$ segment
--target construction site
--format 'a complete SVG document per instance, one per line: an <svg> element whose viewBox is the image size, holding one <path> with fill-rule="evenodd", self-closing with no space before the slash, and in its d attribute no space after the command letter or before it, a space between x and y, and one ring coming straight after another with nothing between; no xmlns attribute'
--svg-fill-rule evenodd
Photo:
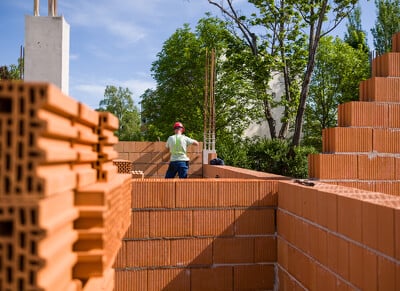
<svg viewBox="0 0 400 291"><path fill-rule="evenodd" d="M386 290L400 290L400 33L393 35L393 51L373 59L373 76L360 84L359 101L341 104L338 109L338 127L323 130L323 152L309 156L309 177L307 181L227 166L210 165L208 161L215 156L212 131L205 131L205 144L189 150L191 165L188 179L163 179L170 158L164 142L119 142L113 133L118 127L118 118L107 112L97 112L61 92L56 86L46 83L11 81L0 81L0 291L38 290L97 290Z"/></svg>

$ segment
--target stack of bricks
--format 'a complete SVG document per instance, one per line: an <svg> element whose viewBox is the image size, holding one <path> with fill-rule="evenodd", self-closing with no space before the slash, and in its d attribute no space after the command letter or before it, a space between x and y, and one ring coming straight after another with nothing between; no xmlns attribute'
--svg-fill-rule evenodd
<svg viewBox="0 0 400 291"><path fill-rule="evenodd" d="M84 284L84 290L113 290L114 276L112 265L121 245L121 239L129 226L130 216L130 206L131 179L130 175L119 175L118 170L113 161L118 154L113 147L118 141L113 132L118 129L118 118L107 112L96 112L82 106L80 119L91 119L90 130L96 137L90 144L95 155L94 160L90 161L92 167L95 171L95 181L78 187L75 193L75 204L79 212L79 218L74 222L74 226L78 233L78 239L73 248L77 255L78 259L73 271L74 278L79 278Z"/></svg>
<svg viewBox="0 0 400 291"><path fill-rule="evenodd" d="M132 171L132 162L128 160L119 159L115 159L114 161L113 159L113 164L117 167L118 171L118 173L131 173Z"/></svg>
<svg viewBox="0 0 400 291"><path fill-rule="evenodd" d="M116 279L115 290L254 290L272 290L274 283L274 265L277 256L275 230L275 216L277 181L270 181L255 179L187 179L183 180L161 179L144 179L133 182L132 201L132 221L114 266L116 270Z"/></svg>
<svg viewBox="0 0 400 291"><path fill-rule="evenodd" d="M78 153L71 145L71 141L77 138L77 130L71 124L70 119L78 115L78 103L66 96L52 86L40 84L25 84L21 82L9 82L1 81L0 86L0 189L0 290L79 290L80 286L79 282L73 280L72 270L77 258L71 249L78 236L73 228L73 221L79 216L74 204L74 190L77 184L76 175L69 165L77 160Z"/></svg>
<svg viewBox="0 0 400 291"><path fill-rule="evenodd" d="M132 170L143 172L144 177L149 178L163 178L168 168L170 158L170 154L164 143L166 142L137 142L121 141L114 147L118 154L118 159L127 160L132 162ZM203 178L202 165L202 142L197 146L192 145L188 147L188 156L190 159L190 165L188 175L189 178Z"/></svg>
<svg viewBox="0 0 400 291"><path fill-rule="evenodd" d="M291 182L278 182L278 208L277 212L278 274L279 290L400 290L400 197L358 189L316 182L314 187L304 186Z"/></svg>
<svg viewBox="0 0 400 291"><path fill-rule="evenodd" d="M338 127L323 130L323 154L309 155L309 177L317 179L324 182L353 187L394 195L400 195L400 70L400 52L399 45L400 33L393 36L393 52L382 55L373 60L372 67L373 77L360 83L359 101L340 104L338 110Z"/></svg>
<svg viewBox="0 0 400 291"><path fill-rule="evenodd" d="M130 205L131 175L117 175L117 170L112 161L117 155L112 146L117 142L112 133L115 128L115 118L107 113L99 113L65 95L57 88L49 84L0 81L0 236L0 290L113 290L114 271L111 267L121 243L121 239L128 227L130 219ZM82 275L82 270L86 267L94 270Z"/></svg>

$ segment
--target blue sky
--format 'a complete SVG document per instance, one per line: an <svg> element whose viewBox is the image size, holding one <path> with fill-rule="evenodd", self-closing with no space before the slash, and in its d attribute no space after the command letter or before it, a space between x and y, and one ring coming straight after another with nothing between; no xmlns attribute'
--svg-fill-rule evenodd
<svg viewBox="0 0 400 291"><path fill-rule="evenodd" d="M155 83L151 76L150 68L163 44L177 29L182 27L184 23L189 23L193 29L197 22L207 11L220 16L219 11L205 0L58 0L58 13L64 16L70 27L70 82L69 95L95 109L103 96L106 85L127 87L132 91L135 103L138 107L139 98L147 88L154 88ZM33 0L0 0L0 65L16 64L19 56L20 46L24 44L24 16L33 14ZM368 32L369 43L372 44L372 36L369 31L373 26L376 18L374 1L361 0L363 28ZM40 12L42 16L47 16L47 0L40 0ZM338 29L334 31L333 35L343 36L345 29L344 22ZM246 0L235 0L239 5Z"/></svg>

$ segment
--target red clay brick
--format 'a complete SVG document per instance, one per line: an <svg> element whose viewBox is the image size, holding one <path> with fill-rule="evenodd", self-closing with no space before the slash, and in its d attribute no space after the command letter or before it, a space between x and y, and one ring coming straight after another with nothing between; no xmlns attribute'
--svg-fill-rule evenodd
<svg viewBox="0 0 400 291"><path fill-rule="evenodd" d="M338 246L337 244L338 255L337 259L338 261L338 269L337 273L339 273L344 279L349 280L350 276L349 271L349 252L350 246L349 242L346 241L342 239L338 239Z"/></svg>
<svg viewBox="0 0 400 291"><path fill-rule="evenodd" d="M254 263L254 238L218 238L213 241L214 261L215 264L228 263Z"/></svg>
<svg viewBox="0 0 400 291"><path fill-rule="evenodd" d="M361 289L363 285L363 273L364 259L363 261L364 255L363 257L364 249L354 244L350 244L349 247L349 272L350 282L351 282L356 286Z"/></svg>
<svg viewBox="0 0 400 291"><path fill-rule="evenodd" d="M279 208L284 209L290 212L295 213L296 213L296 202L294 197L298 194L296 192L298 188L292 183L288 182L279 182L278 185L278 204Z"/></svg>
<svg viewBox="0 0 400 291"><path fill-rule="evenodd" d="M196 238L173 240L171 240L171 265L176 266L182 266L205 265L211 265L213 257L212 243L212 239L208 238L201 239Z"/></svg>
<svg viewBox="0 0 400 291"><path fill-rule="evenodd" d="M171 208L175 207L175 180L167 181L163 179L161 180L155 180L151 181L147 180L139 181L135 181L132 186L132 208Z"/></svg>
<svg viewBox="0 0 400 291"><path fill-rule="evenodd" d="M200 179L186 179L188 180L176 182L176 207L215 207L217 204L218 195L217 194L218 189L218 185L217 181L206 180Z"/></svg>
<svg viewBox="0 0 400 291"><path fill-rule="evenodd" d="M320 191L316 194L317 205L316 209L317 215L317 223L333 231L337 231L337 195L328 192Z"/></svg>
<svg viewBox="0 0 400 291"><path fill-rule="evenodd" d="M378 278L378 290L396 290L396 264L380 256L378 256L378 270L377 274Z"/></svg>
<svg viewBox="0 0 400 291"><path fill-rule="evenodd" d="M294 245L295 245L305 253L309 252L310 246L310 240L315 239L317 239L310 236L310 232L309 230L311 226L307 223L296 218L294 218L292 223L294 223L294 228L295 236Z"/></svg>
<svg viewBox="0 0 400 291"><path fill-rule="evenodd" d="M309 162L309 178L330 179L358 179L357 155L349 154L344 155L332 154L311 154L308 156Z"/></svg>
<svg viewBox="0 0 400 291"><path fill-rule="evenodd" d="M389 256L394 257L395 255L395 236L394 231L395 227L394 214L394 209L390 207L380 206L382 205L377 205L377 213L378 227L377 231L378 243L378 250Z"/></svg>
<svg viewBox="0 0 400 291"><path fill-rule="evenodd" d="M248 266L234 266L234 290L268 290L273 289L274 283L274 265L250 265Z"/></svg>
<svg viewBox="0 0 400 291"><path fill-rule="evenodd" d="M257 180L245 180L241 181L233 179L231 180L221 180L217 183L218 187L218 206L226 206L224 207L233 206L252 206L258 204L259 192L259 185Z"/></svg>
<svg viewBox="0 0 400 291"><path fill-rule="evenodd" d="M234 223L235 221L234 210L230 210L197 210L193 211L193 236L233 236L234 232Z"/></svg>
<svg viewBox="0 0 400 291"><path fill-rule="evenodd" d="M278 236L277 241L277 261L280 266L285 269L288 269L288 246L287 242L283 240L280 236Z"/></svg>
<svg viewBox="0 0 400 291"><path fill-rule="evenodd" d="M115 291L138 290L148 291L147 280L147 270L129 270L123 271L116 271L115 274Z"/></svg>
<svg viewBox="0 0 400 291"><path fill-rule="evenodd" d="M346 236L359 242L363 241L362 240L362 202L359 200L342 196L338 196L338 232Z"/></svg>
<svg viewBox="0 0 400 291"><path fill-rule="evenodd" d="M356 127L362 127L387 128L389 116L388 111L388 104L370 102L353 101L338 105L338 126L343 127L351 126Z"/></svg>
<svg viewBox="0 0 400 291"><path fill-rule="evenodd" d="M316 266L316 290L333 291L337 290L336 287L336 277L330 272L325 269L321 268L323 267Z"/></svg>
<svg viewBox="0 0 400 291"><path fill-rule="evenodd" d="M377 256L373 253L365 249L363 251L363 263L361 267L362 267L363 275L363 284L361 287L362 290L377 290L378 285L377 284Z"/></svg>
<svg viewBox="0 0 400 291"><path fill-rule="evenodd" d="M150 214L150 237L177 237L192 236L192 226L193 220L192 215L192 211L151 211Z"/></svg>
<svg viewBox="0 0 400 291"><path fill-rule="evenodd" d="M395 209L395 231L394 229L395 235L395 240L396 242L400 242L400 209ZM396 243L395 248L395 258L398 260L400 260L400 243Z"/></svg>
<svg viewBox="0 0 400 291"><path fill-rule="evenodd" d="M379 153L399 153L400 151L400 131L397 129L374 129L373 132L373 148L372 150Z"/></svg>
<svg viewBox="0 0 400 291"><path fill-rule="evenodd" d="M170 263L170 241L166 240L147 240L143 241L126 241L126 261L127 267L136 267L159 266L168 266Z"/></svg>
<svg viewBox="0 0 400 291"><path fill-rule="evenodd" d="M400 78L394 78L374 77L361 82L359 88L359 95L360 101L367 101L390 102L400 102Z"/></svg>
<svg viewBox="0 0 400 291"><path fill-rule="evenodd" d="M259 195L259 206L277 206L278 196L278 182L276 181L259 181L259 187L260 191Z"/></svg>
<svg viewBox="0 0 400 291"><path fill-rule="evenodd" d="M332 234L328 233L327 236L327 246L329 251L328 262L327 266L330 269L334 272L337 273L339 268L338 260L339 250L338 248L340 239L336 236Z"/></svg>
<svg viewBox="0 0 400 291"><path fill-rule="evenodd" d="M255 240L255 261L256 263L269 262L276 262L277 260L277 241L275 237L256 237Z"/></svg>
<svg viewBox="0 0 400 291"><path fill-rule="evenodd" d="M378 243L378 222L377 205L372 203L367 202L363 202L362 205L362 243L374 249L377 249Z"/></svg>
<svg viewBox="0 0 400 291"><path fill-rule="evenodd" d="M400 54L388 52L380 56L377 56L372 62L372 77L400 77Z"/></svg>
<svg viewBox="0 0 400 291"><path fill-rule="evenodd" d="M275 233L275 209L247 209L245 210L235 210L235 220L236 218L235 227L235 231L236 235L247 235L254 234L258 235L263 234L271 234Z"/></svg>
<svg viewBox="0 0 400 291"><path fill-rule="evenodd" d="M198 269L191 269L191 291L215 290L228 291L233 290L233 267L214 267L216 268Z"/></svg>
<svg viewBox="0 0 400 291"><path fill-rule="evenodd" d="M125 236L127 238L148 238L150 233L150 215L149 211L133 211L131 214L131 223L127 232Z"/></svg>
<svg viewBox="0 0 400 291"><path fill-rule="evenodd" d="M388 127L391 128L400 128L400 104L399 104L393 103L395 104L388 104L388 112L389 110L388 117Z"/></svg>
<svg viewBox="0 0 400 291"><path fill-rule="evenodd" d="M323 152L327 153L344 152L371 152L373 148L373 138L372 129L368 128L342 127L336 127L332 128L327 128L323 130Z"/></svg>
<svg viewBox="0 0 400 291"><path fill-rule="evenodd" d="M179 291L190 290L190 274L188 270L182 269L158 269L154 270L148 270L148 290L156 291L160 290ZM130 290L129 288L124 290Z"/></svg>
<svg viewBox="0 0 400 291"><path fill-rule="evenodd" d="M294 217L283 212L278 209L277 212L277 233L288 241L292 243L295 241L295 219Z"/></svg>

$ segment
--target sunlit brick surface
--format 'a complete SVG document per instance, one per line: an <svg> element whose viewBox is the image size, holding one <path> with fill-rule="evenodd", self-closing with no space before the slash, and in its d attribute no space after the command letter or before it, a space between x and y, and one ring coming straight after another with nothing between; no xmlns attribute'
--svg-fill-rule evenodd
<svg viewBox="0 0 400 291"><path fill-rule="evenodd" d="M400 165L399 161L400 149L400 52L398 48L400 33L393 35L393 50L374 59L372 63L372 78L360 83L359 101L354 101L340 104L338 108L338 127L324 129L322 138L322 154L309 155L309 178L333 184L359 188L367 190L381 192L392 195L400 195L400 190L398 183L400 176Z"/></svg>
<svg viewBox="0 0 400 291"><path fill-rule="evenodd" d="M65 95L57 88L50 84L0 81L0 265L0 290L8 291L31 290L112 290L114 286L114 271L111 267L121 244L121 240L130 223L131 175L117 175L117 170L112 161L117 155L112 146L118 141L112 132L118 127L118 120L109 113L99 113Z"/></svg>

